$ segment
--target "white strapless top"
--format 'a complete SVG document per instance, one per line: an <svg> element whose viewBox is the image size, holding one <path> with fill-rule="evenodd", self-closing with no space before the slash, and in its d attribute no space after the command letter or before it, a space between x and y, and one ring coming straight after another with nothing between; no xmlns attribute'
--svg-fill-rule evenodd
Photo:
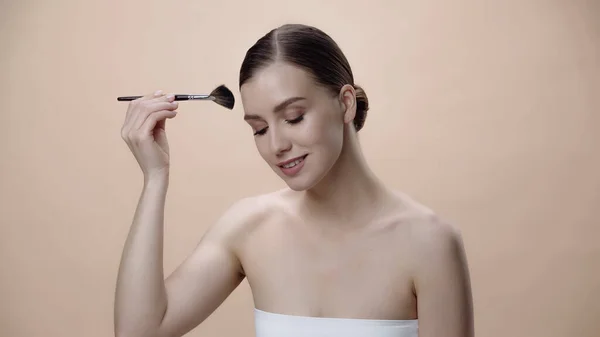
<svg viewBox="0 0 600 337"><path fill-rule="evenodd" d="M334 318L330 318L299 316L270 313L255 308L255 323L256 337L418 337L418 320L386 320L364 319Z"/></svg>

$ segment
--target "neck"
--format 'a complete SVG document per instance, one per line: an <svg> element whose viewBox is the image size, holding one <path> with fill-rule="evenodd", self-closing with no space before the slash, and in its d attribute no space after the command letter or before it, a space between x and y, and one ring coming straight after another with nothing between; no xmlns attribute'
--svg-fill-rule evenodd
<svg viewBox="0 0 600 337"><path fill-rule="evenodd" d="M354 224L360 225L372 218L377 210L375 206L380 205L386 191L384 186L369 168L363 155L356 135L351 132L345 132L344 146L338 160L327 175L314 187L304 193L304 206L310 217L325 221L329 223L341 223L350 225Z"/></svg>

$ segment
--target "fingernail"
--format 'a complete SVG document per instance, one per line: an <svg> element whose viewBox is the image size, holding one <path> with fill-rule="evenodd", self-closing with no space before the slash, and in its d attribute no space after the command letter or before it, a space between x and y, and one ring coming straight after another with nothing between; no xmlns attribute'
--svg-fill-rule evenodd
<svg viewBox="0 0 600 337"><path fill-rule="evenodd" d="M167 99L173 99L174 98L174 94L168 94L167 97Z"/></svg>
<svg viewBox="0 0 600 337"><path fill-rule="evenodd" d="M156 91L154 95L156 96L160 96L162 94L162 90L157 90L159 91Z"/></svg>

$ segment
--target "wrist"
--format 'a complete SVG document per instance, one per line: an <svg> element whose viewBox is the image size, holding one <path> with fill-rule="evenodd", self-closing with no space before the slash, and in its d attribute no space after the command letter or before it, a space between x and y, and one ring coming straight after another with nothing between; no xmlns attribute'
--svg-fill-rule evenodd
<svg viewBox="0 0 600 337"><path fill-rule="evenodd" d="M165 168L160 170L144 174L144 184L149 187L158 186L165 186L168 184L169 180L169 172L168 168Z"/></svg>

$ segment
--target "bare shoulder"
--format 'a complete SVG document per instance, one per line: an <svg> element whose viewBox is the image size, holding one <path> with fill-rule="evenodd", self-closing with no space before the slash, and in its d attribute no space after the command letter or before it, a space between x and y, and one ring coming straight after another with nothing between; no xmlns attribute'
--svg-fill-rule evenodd
<svg viewBox="0 0 600 337"><path fill-rule="evenodd" d="M433 258L437 254L442 254L449 258L457 258L463 248L462 232L454 225L441 218L437 214L433 213L424 216L420 219L412 224L411 233L411 238L414 244L413 248L424 254L421 258Z"/></svg>
<svg viewBox="0 0 600 337"><path fill-rule="evenodd" d="M162 322L157 336L166 336L183 335L202 322L223 302L240 283L245 276L243 265L240 260L239 243L247 238L246 234L263 221L269 213L270 196L255 196L241 199L233 203L204 234L195 248L191 253L165 280L165 285L168 301L167 309Z"/></svg>
<svg viewBox="0 0 600 337"><path fill-rule="evenodd" d="M280 191L270 193L245 197L235 201L227 208L219 218L207 231L203 240L213 240L226 241L232 247L236 247L245 236L273 215L273 210L277 208L280 198L278 198Z"/></svg>
<svg viewBox="0 0 600 337"><path fill-rule="evenodd" d="M462 235L459 228L439 216L435 211L405 194L398 193L398 202L400 211L403 222L407 227L403 234L409 236L412 248L419 252L432 254L439 253L456 253L456 249L460 249L463 245ZM427 257L420 254L418 254L423 257Z"/></svg>
<svg viewBox="0 0 600 337"><path fill-rule="evenodd" d="M435 269L439 273L445 272L452 273L460 269L467 269L466 261L465 250L461 231L457 227L442 219L438 215L432 214L412 224L411 231L411 239L414 256L415 286L419 288L419 280L423 280L422 275L428 275L429 269Z"/></svg>
<svg viewBox="0 0 600 337"><path fill-rule="evenodd" d="M415 294L417 298L420 336L473 336L473 317L471 288L469 270L462 235L459 229L441 218L433 211L409 198L404 197L405 212L408 216L407 226L411 252L412 275Z"/></svg>

